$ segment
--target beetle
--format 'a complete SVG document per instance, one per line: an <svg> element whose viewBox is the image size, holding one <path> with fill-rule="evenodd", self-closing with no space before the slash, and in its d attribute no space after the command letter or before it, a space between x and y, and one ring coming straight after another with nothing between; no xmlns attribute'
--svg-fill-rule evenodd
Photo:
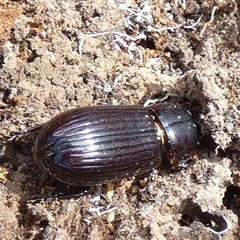
<svg viewBox="0 0 240 240"><path fill-rule="evenodd" d="M181 160L185 156L189 154L195 149L198 139L196 125L190 113L185 109L177 105L168 103L162 104L155 104L145 107L136 105L124 106L99 106L81 107L66 111L58 115L43 125L36 140L34 148L34 158L46 171L59 180L70 185L85 186L91 186L105 183L109 181L138 175L152 170L162 164L164 158L173 165L177 166Z"/></svg>

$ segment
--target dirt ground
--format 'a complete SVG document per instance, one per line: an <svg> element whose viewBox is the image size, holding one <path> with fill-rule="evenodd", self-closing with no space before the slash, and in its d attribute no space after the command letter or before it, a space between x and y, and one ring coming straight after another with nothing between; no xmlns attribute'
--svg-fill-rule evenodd
<svg viewBox="0 0 240 240"><path fill-rule="evenodd" d="M174 173L160 167L154 178L149 180L150 173L116 182L102 187L103 195L97 199L98 188L93 188L86 194L77 198L52 199L35 201L29 201L43 196L79 192L83 190L69 187L53 179L34 162L31 149L38 133L30 133L7 144L1 136L0 150L0 239L70 239L138 239L227 239L240 239L239 219L240 215L240 104L240 47L239 43L240 13L240 1L236 0L188 0L154 0L150 1L136 0L90 0L82 1L70 0L66 1L50 0L20 0L18 1L3 1L0 5L0 122L1 134L8 135L12 132L25 130L47 121L59 113L78 106L85 106L111 104L118 105L143 104L147 99L171 95L166 101L176 102L190 110L199 126L201 131L198 149L199 160L182 170Z"/></svg>

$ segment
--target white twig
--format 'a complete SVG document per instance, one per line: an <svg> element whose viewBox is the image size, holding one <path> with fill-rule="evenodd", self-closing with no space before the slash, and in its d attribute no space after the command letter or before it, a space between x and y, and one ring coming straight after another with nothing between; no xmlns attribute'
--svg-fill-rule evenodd
<svg viewBox="0 0 240 240"><path fill-rule="evenodd" d="M218 8L217 6L214 6L211 13L211 17L209 21L204 25L199 35L201 37L202 37L208 25L212 24L214 20L214 16L216 11Z"/></svg>
<svg viewBox="0 0 240 240"><path fill-rule="evenodd" d="M142 34L137 35L139 36L133 37L125 33L123 33L115 31L106 31L106 32L91 34L88 35L79 42L79 48L78 46L80 56L82 56L82 47L84 43L87 38L91 38L98 37L110 34L113 34L115 36L115 40L112 42L120 42L123 46L123 42L124 40L119 37L127 38L125 39L132 41L130 42L134 42L140 39L146 39L146 35ZM125 47L129 47L126 43L124 46Z"/></svg>
<svg viewBox="0 0 240 240"><path fill-rule="evenodd" d="M108 209L104 210L101 209L104 209L104 206L99 206L101 207L91 208L90 207L89 212L96 212L98 216L101 216L107 213L109 213L113 211L117 210L117 207L112 207Z"/></svg>
<svg viewBox="0 0 240 240"><path fill-rule="evenodd" d="M157 29L159 28L155 28L151 26L149 26L147 27L147 31L151 32L155 32L160 33L163 31L167 31L168 30L172 32L174 32L175 29L179 29L182 25L178 24L180 25L178 25L171 27L165 27L161 28Z"/></svg>
<svg viewBox="0 0 240 240"><path fill-rule="evenodd" d="M183 0L182 5L183 9L186 9L186 0Z"/></svg>
<svg viewBox="0 0 240 240"><path fill-rule="evenodd" d="M202 18L203 14L202 14L195 23L191 24L193 25L183 26L183 27L187 29L192 29L196 31L197 29L196 30L195 26L198 25Z"/></svg>
<svg viewBox="0 0 240 240"><path fill-rule="evenodd" d="M166 100L171 96L173 97L177 97L179 95L172 93L166 93L165 96L159 99L158 98L156 99L148 99L143 105L144 107L148 107L150 105L162 102Z"/></svg>
<svg viewBox="0 0 240 240"><path fill-rule="evenodd" d="M122 76L126 74L124 71L123 73L122 73L118 76L116 77L112 86L110 84L106 84L103 86L100 85L94 86L99 89L103 89L103 91L108 93L109 92L110 92L115 88L122 77Z"/></svg>

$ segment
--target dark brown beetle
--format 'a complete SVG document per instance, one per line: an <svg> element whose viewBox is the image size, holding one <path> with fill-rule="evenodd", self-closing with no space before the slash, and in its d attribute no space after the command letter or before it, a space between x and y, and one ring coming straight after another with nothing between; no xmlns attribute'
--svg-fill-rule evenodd
<svg viewBox="0 0 240 240"><path fill-rule="evenodd" d="M105 183L111 180L134 176L151 170L159 166L162 162L162 158L167 158L172 164L177 165L180 159L193 151L198 141L196 126L189 112L181 107L169 103L167 104L155 104L148 107L138 106L99 106L79 108L67 111L53 118L42 127L35 144L35 155L37 160L44 169L56 178L71 185L90 186Z"/></svg>

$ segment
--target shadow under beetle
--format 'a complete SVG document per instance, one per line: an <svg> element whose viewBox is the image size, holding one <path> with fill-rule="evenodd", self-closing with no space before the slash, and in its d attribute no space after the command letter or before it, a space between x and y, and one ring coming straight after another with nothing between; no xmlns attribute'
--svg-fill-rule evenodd
<svg viewBox="0 0 240 240"><path fill-rule="evenodd" d="M197 128L191 115L188 111L174 104L164 104L154 104L147 107L139 106L98 106L78 108L61 113L43 125L35 143L34 152L35 158L45 170L58 179L70 185L91 186L105 183L109 181L137 175L151 170L161 165L163 159L167 159L171 165L177 166L181 160L195 149L198 139L197 132Z"/></svg>

